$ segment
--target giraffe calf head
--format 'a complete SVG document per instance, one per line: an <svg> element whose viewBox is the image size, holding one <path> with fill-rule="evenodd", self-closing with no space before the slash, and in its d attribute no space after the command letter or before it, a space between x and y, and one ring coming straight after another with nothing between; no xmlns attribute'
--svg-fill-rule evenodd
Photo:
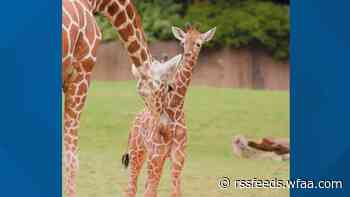
<svg viewBox="0 0 350 197"><path fill-rule="evenodd" d="M137 91L144 101L147 108L151 111L153 115L159 116L163 112L165 103L166 95L169 90L169 85L171 82L176 71L177 66L180 62L182 58L182 55L177 55L169 60L162 62L155 60L153 61L153 65L150 67L148 76L142 75L140 71L134 66L132 68L132 72L134 76L138 81L137 86Z"/></svg>
<svg viewBox="0 0 350 197"><path fill-rule="evenodd" d="M185 56L193 53L195 54L199 54L201 48L204 43L208 42L213 38L216 31L216 27L215 27L204 33L199 32L194 26L188 25L185 31L179 28L174 26L172 27L172 31L176 39L180 41L184 48L184 54Z"/></svg>
<svg viewBox="0 0 350 197"><path fill-rule="evenodd" d="M233 152L237 155L241 156L242 155L242 151L248 147L248 143L247 139L244 136L238 135L233 138L232 143Z"/></svg>

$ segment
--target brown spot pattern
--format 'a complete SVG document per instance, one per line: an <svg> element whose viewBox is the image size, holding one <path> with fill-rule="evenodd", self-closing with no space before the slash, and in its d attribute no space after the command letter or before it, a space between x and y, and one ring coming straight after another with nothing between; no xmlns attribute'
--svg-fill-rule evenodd
<svg viewBox="0 0 350 197"><path fill-rule="evenodd" d="M129 53L133 53L132 54L139 50L140 46L137 41L132 41L134 42L131 42L128 48Z"/></svg>
<svg viewBox="0 0 350 197"><path fill-rule="evenodd" d="M147 59L147 55L145 50L144 48L141 52L141 56L143 62L144 61Z"/></svg>
<svg viewBox="0 0 350 197"><path fill-rule="evenodd" d="M99 9L100 11L104 11L106 7L110 1L111 0L102 0L102 4L101 2Z"/></svg>
<svg viewBox="0 0 350 197"><path fill-rule="evenodd" d="M139 60L140 59L134 56L131 56L131 58L132 62L136 65L134 66L140 66L141 65L141 61Z"/></svg>
<svg viewBox="0 0 350 197"><path fill-rule="evenodd" d="M119 32L123 40L126 40L124 41L128 40L128 38L134 34L134 31L131 25L132 24L128 24L125 28L120 30Z"/></svg>
<svg viewBox="0 0 350 197"><path fill-rule="evenodd" d="M114 15L119 9L119 7L117 3L115 2L113 2L108 8L108 12L110 16L114 16Z"/></svg>
<svg viewBox="0 0 350 197"><path fill-rule="evenodd" d="M134 16L134 9L132 4L130 4L126 7L126 11L129 18L132 19Z"/></svg>
<svg viewBox="0 0 350 197"><path fill-rule="evenodd" d="M118 27L123 24L126 20L126 15L124 11L122 12L120 12L117 16L114 23L115 26Z"/></svg>

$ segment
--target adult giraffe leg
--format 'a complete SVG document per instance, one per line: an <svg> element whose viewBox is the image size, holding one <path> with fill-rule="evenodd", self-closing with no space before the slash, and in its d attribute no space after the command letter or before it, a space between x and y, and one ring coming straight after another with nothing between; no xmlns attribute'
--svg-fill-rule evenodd
<svg viewBox="0 0 350 197"><path fill-rule="evenodd" d="M75 71L68 77L64 83L64 88L63 86L64 94L64 147L64 157L65 179L64 189L67 197L76 197L76 176L79 164L77 153L78 141L78 131L80 124L80 116L84 106L87 94L88 87L90 82L90 73L86 73L81 66L77 66Z"/></svg>
<svg viewBox="0 0 350 197"><path fill-rule="evenodd" d="M173 143L171 149L171 164L172 162L171 170L171 174L172 186L171 197L181 197L181 173L183 169L185 160L185 151L187 140L187 136L186 134L187 132L185 128L176 128L174 135Z"/></svg>

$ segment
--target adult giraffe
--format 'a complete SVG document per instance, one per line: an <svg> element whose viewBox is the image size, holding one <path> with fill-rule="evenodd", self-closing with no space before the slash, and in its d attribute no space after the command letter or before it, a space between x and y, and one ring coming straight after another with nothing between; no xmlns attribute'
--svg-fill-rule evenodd
<svg viewBox="0 0 350 197"><path fill-rule="evenodd" d="M139 92L144 91L148 92L152 89L161 87L152 85L154 74L159 77L167 70L160 66L159 62L153 59L148 46L142 26L140 17L131 0L63 0L62 15L62 75L64 98L64 151L65 175L65 192L68 197L76 197L75 182L78 165L77 151L78 135L78 130L80 123L80 116L84 106L91 77L91 73L96 61L96 55L98 46L101 40L101 32L93 15L98 12L106 16L113 25L119 32L120 38L128 52L131 61L139 71L141 78L147 85L142 87L141 91L139 87Z"/></svg>

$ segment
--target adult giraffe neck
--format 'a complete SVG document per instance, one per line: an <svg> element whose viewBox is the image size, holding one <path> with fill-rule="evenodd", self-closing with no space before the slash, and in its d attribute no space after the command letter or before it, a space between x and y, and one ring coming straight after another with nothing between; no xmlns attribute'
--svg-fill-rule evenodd
<svg viewBox="0 0 350 197"><path fill-rule="evenodd" d="M133 64L137 67L145 65L147 66L151 64L152 58L146 38L143 28L141 18L139 14L131 0L89 0L94 12L100 13L107 17L111 24L116 28L119 33L119 37L127 51L130 58Z"/></svg>

